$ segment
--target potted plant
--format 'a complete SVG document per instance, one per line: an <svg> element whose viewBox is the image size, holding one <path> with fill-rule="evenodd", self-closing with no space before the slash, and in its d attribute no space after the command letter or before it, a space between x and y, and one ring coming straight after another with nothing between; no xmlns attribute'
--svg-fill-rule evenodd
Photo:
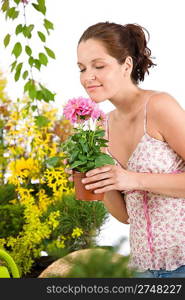
<svg viewBox="0 0 185 300"><path fill-rule="evenodd" d="M114 161L112 157L104 152L103 148L107 147L108 140L104 139L105 131L103 127L103 123L105 120L105 114L100 110L98 106L95 102L88 98L79 97L77 98L70 99L64 107L64 115L73 125L73 130L72 134L68 138L62 145L62 150L64 153L68 163L68 167L73 170L73 175L76 197L76 199L81 200L103 200L103 193L99 194L94 194L92 190L86 190L84 186L81 181L86 175L87 171L109 164L114 164Z"/></svg>

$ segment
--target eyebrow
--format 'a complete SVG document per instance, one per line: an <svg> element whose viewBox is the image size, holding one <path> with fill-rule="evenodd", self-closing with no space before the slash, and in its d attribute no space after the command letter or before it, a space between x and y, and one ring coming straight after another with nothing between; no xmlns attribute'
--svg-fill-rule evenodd
<svg viewBox="0 0 185 300"><path fill-rule="evenodd" d="M104 60L104 58L97 58L95 59L94 59L90 62L93 62L99 60ZM81 62L77 62L77 65L83 65Z"/></svg>

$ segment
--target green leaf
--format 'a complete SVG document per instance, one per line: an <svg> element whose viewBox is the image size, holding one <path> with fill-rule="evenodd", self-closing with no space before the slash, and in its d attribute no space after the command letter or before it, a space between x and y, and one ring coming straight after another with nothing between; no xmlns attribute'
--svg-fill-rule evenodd
<svg viewBox="0 0 185 300"><path fill-rule="evenodd" d="M97 130L96 134L95 132L95 137L103 137L105 134L105 130Z"/></svg>
<svg viewBox="0 0 185 300"><path fill-rule="evenodd" d="M20 42L17 42L14 46L13 51L12 49L12 54L14 54L17 59L20 55L22 51L22 47Z"/></svg>
<svg viewBox="0 0 185 300"><path fill-rule="evenodd" d="M28 91L30 87L31 81L32 80L30 80L26 82L24 86L24 92Z"/></svg>
<svg viewBox="0 0 185 300"><path fill-rule="evenodd" d="M56 167L58 163L63 159L60 157L54 156L56 157L52 157L48 159L45 161L47 165L52 167Z"/></svg>
<svg viewBox="0 0 185 300"><path fill-rule="evenodd" d="M20 77L21 72L23 64L24 63L19 63L16 68L15 76L14 77L15 81L18 81Z"/></svg>
<svg viewBox="0 0 185 300"><path fill-rule="evenodd" d="M28 77L28 73L29 74L27 70L23 73L23 75L22 76L24 80Z"/></svg>
<svg viewBox="0 0 185 300"><path fill-rule="evenodd" d="M9 43L11 38L10 34L7 34L4 39L4 46L7 47Z"/></svg>
<svg viewBox="0 0 185 300"><path fill-rule="evenodd" d="M33 3L32 5L36 10L40 12L44 15L46 14L46 11L45 0L38 0L38 2L37 0L38 4Z"/></svg>
<svg viewBox="0 0 185 300"><path fill-rule="evenodd" d="M19 63L16 68L16 71L21 70L23 65L23 63Z"/></svg>
<svg viewBox="0 0 185 300"><path fill-rule="evenodd" d="M37 90L37 94L36 98L39 100L42 100L43 99L43 95L41 90Z"/></svg>
<svg viewBox="0 0 185 300"><path fill-rule="evenodd" d="M40 115L41 116L36 116L35 118L35 122L36 126L40 127L44 127L48 125L50 121L49 119L44 116Z"/></svg>
<svg viewBox="0 0 185 300"><path fill-rule="evenodd" d="M37 106L36 105L32 105L31 108L33 112L37 110Z"/></svg>
<svg viewBox="0 0 185 300"><path fill-rule="evenodd" d="M30 55L28 62L31 67L33 66L34 62L34 58L31 56Z"/></svg>
<svg viewBox="0 0 185 300"><path fill-rule="evenodd" d="M15 81L18 81L20 77L21 71L18 71L16 72L14 77Z"/></svg>
<svg viewBox="0 0 185 300"><path fill-rule="evenodd" d="M32 36L32 34L31 33L34 28L34 26L35 25L31 24L28 26L24 25L23 30L22 31L24 36L30 39Z"/></svg>
<svg viewBox="0 0 185 300"><path fill-rule="evenodd" d="M28 92L29 97L33 100L36 98L37 92L36 87L34 81L30 79L24 86L24 92Z"/></svg>
<svg viewBox="0 0 185 300"><path fill-rule="evenodd" d="M31 56L32 52L32 50L27 44L25 47L25 51L28 56Z"/></svg>
<svg viewBox="0 0 185 300"><path fill-rule="evenodd" d="M86 164L86 160L85 162L83 161L76 161L70 166L73 170L74 169L79 166L84 165Z"/></svg>
<svg viewBox="0 0 185 300"><path fill-rule="evenodd" d="M14 2L18 5L19 4L21 0L14 0Z"/></svg>
<svg viewBox="0 0 185 300"><path fill-rule="evenodd" d="M22 24L20 24L18 25L17 26L15 31L16 35L17 35L23 31L23 27Z"/></svg>
<svg viewBox="0 0 185 300"><path fill-rule="evenodd" d="M109 164L114 165L115 163L112 157L111 158L108 154L104 153L102 153L97 157L95 159L95 168L100 167L104 165Z"/></svg>
<svg viewBox="0 0 185 300"><path fill-rule="evenodd" d="M31 38L31 37L26 25L24 25L23 28L22 32L23 32L24 37Z"/></svg>
<svg viewBox="0 0 185 300"><path fill-rule="evenodd" d="M50 57L54 59L56 58L55 55L55 54L50 48L46 47L44 47L46 51L46 52L48 55Z"/></svg>
<svg viewBox="0 0 185 300"><path fill-rule="evenodd" d="M37 32L37 33L42 42L45 42L46 40L46 38L44 34L40 31Z"/></svg>
<svg viewBox="0 0 185 300"><path fill-rule="evenodd" d="M40 84L39 84L41 88L40 92L42 96L42 98L45 102L54 101L54 96L56 95L42 85Z"/></svg>
<svg viewBox="0 0 185 300"><path fill-rule="evenodd" d="M39 53L39 59L40 63L46 66L48 64L48 60L47 56L43 53Z"/></svg>
<svg viewBox="0 0 185 300"><path fill-rule="evenodd" d="M33 100L36 98L37 92L36 87L32 82L29 87L28 93L29 97Z"/></svg>
<svg viewBox="0 0 185 300"><path fill-rule="evenodd" d="M1 8L3 12L7 11L9 8L9 0L4 0L4 1Z"/></svg>
<svg viewBox="0 0 185 300"><path fill-rule="evenodd" d="M87 168L90 169L94 169L95 167L95 163L90 161L87 163Z"/></svg>
<svg viewBox="0 0 185 300"><path fill-rule="evenodd" d="M32 32L34 28L34 24L29 24L31 25L27 26L28 31L31 33Z"/></svg>
<svg viewBox="0 0 185 300"><path fill-rule="evenodd" d="M48 35L50 32L49 33L50 28L52 31L54 28L54 27L53 23L46 19L44 19L44 27L46 28Z"/></svg>
<svg viewBox="0 0 185 300"><path fill-rule="evenodd" d="M15 68L17 63L17 60L15 60L11 65L11 71L12 73Z"/></svg>
<svg viewBox="0 0 185 300"><path fill-rule="evenodd" d="M41 65L40 61L38 59L34 59L34 67L37 68L40 72Z"/></svg>
<svg viewBox="0 0 185 300"><path fill-rule="evenodd" d="M15 7L12 7L8 9L6 13L6 17L10 17L9 18L14 20L14 19L18 17L19 13L19 11L17 11Z"/></svg>

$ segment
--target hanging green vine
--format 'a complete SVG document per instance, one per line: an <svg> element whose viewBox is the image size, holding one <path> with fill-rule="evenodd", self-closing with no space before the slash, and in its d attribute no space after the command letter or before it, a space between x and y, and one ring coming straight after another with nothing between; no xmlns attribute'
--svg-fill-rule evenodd
<svg viewBox="0 0 185 300"><path fill-rule="evenodd" d="M34 3L30 0L2 0L1 10L5 15L5 19L16 22L15 29L13 34L7 33L4 39L4 47L12 47L11 56L12 54L13 59L10 70L14 75L15 82L21 78L25 81L24 86L24 93L27 93L30 99L28 103L28 109L31 107L33 111L38 110L38 101L43 101L47 102L54 101L55 93L52 92L40 82L36 80L35 75L36 72L40 72L42 68L46 67L48 64L48 59L55 59L55 52L46 45L47 38L50 34L50 31L54 29L53 23L46 18L46 7L45 0L35 0ZM29 22L27 15L27 11L28 7L31 15L36 11L43 16L42 23L42 29L37 31L36 25ZM41 43L41 47L37 47L37 49L32 49L32 39L38 38ZM11 45L11 43L14 34L17 40L13 46ZM37 54L35 50L39 49L43 49ZM37 118L37 124L39 121L38 116ZM31 11L33 8L34 12Z"/></svg>

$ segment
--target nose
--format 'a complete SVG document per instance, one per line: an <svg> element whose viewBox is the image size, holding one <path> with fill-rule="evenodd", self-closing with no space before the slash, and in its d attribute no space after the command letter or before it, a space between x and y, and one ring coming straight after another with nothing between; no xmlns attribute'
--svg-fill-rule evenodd
<svg viewBox="0 0 185 300"><path fill-rule="evenodd" d="M96 79L96 78L95 74L91 71L92 72L89 71L88 73L87 69L85 73L84 71L83 78L84 83L86 83L86 84L91 82L92 81Z"/></svg>

